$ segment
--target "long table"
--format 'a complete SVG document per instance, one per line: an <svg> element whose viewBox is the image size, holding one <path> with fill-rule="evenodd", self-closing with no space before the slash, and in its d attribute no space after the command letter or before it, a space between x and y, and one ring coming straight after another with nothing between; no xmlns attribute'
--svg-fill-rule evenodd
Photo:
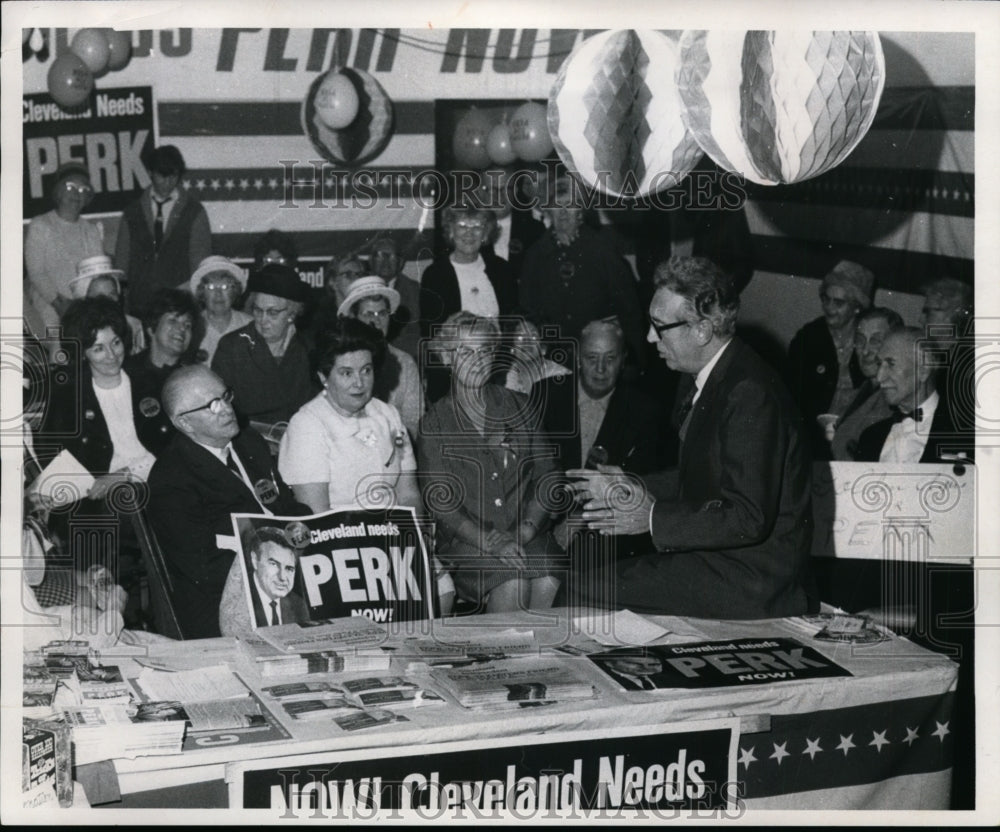
<svg viewBox="0 0 1000 832"><path fill-rule="evenodd" d="M730 773L735 777L728 811L774 809L948 809L953 752L954 696L958 667L953 662L899 637L866 646L812 640L793 619L745 622L693 620L689 623L712 640L789 638L802 642L851 673L843 678L794 679L768 683L686 690L624 691L588 661L578 661L592 677L597 698L512 711L472 711L455 704L406 710L407 722L349 734L328 724L280 719L288 738L253 745L222 737L178 755L114 760L122 800L118 807L172 807L270 805L260 816L279 818L287 808L240 791L256 771L318 769L350 771L353 764L397 761L401 756L483 768L487 773L509 757L505 750L534 748L557 766L573 743L603 741L602 759L614 760L609 748L628 758L642 758L641 739L661 736L667 749L671 734L693 725L699 730L685 739L695 744L715 728L735 724ZM446 637L450 621L497 630L513 626L531 627L541 646L563 645L575 639L572 620L567 610L434 621L435 632ZM234 668L256 693L263 685L254 668L234 659Z"/></svg>

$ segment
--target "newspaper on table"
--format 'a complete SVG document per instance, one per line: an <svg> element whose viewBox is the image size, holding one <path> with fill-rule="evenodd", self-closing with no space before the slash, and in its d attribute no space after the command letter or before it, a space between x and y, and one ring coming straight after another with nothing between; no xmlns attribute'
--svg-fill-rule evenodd
<svg viewBox="0 0 1000 832"><path fill-rule="evenodd" d="M533 630L507 629L500 632L487 632L480 628L469 627L454 628L436 628L433 636L404 638L391 637L386 647L407 671L418 671L436 667L455 667L527 655L537 655L540 650Z"/></svg>
<svg viewBox="0 0 1000 832"><path fill-rule="evenodd" d="M254 629L269 629L275 626L300 625L359 615L377 622L424 620L434 617L432 572L423 533L413 508L393 508L384 510L336 510L304 517L240 514L231 515L249 622ZM274 484L262 480L259 490L266 491ZM311 649L338 649L316 646ZM267 494L259 494L265 503Z"/></svg>
<svg viewBox="0 0 1000 832"><path fill-rule="evenodd" d="M440 668L430 671L436 683L465 707L492 709L515 708L560 701L592 698L596 693L589 678L575 666L574 660L559 656L545 657L530 657L493 661L462 668Z"/></svg>

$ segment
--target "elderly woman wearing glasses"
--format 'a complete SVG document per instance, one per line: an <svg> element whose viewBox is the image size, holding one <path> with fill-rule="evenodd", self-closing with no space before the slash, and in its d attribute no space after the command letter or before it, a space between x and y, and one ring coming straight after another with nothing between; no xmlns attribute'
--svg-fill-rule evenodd
<svg viewBox="0 0 1000 832"><path fill-rule="evenodd" d="M235 392L235 409L243 417L266 424L287 421L315 393L310 377L308 349L296 332L295 321L304 306L308 289L293 268L279 264L269 264L249 276L247 308L253 319L251 323L221 337L211 367Z"/></svg>
<svg viewBox="0 0 1000 832"><path fill-rule="evenodd" d="M423 273L420 288L420 327L422 339L431 336L435 325L442 323L455 312L468 311L481 317L492 318L512 313L517 303L515 279L507 262L482 247L493 238L496 228L496 217L492 211L463 204L446 207L443 217L444 237L451 251L446 257L437 257ZM436 400L447 391L446 376L433 367L425 367L429 400Z"/></svg>
<svg viewBox="0 0 1000 832"><path fill-rule="evenodd" d="M247 279L243 270L227 258L219 256L209 256L202 261L192 276L189 286L191 293L201 307L204 327L204 334L198 346L198 359L211 366L215 352L222 337L253 322L252 316L235 308L246 289Z"/></svg>
<svg viewBox="0 0 1000 832"><path fill-rule="evenodd" d="M445 484L453 483L454 501L438 500L430 508L438 524L438 555L453 575L458 597L477 603L488 612L512 611L523 607L542 608L551 606L560 581L552 574L552 557L562 552L550 533L550 516L543 497L556 481L552 448L544 442L526 398L488 381L501 334L495 321L461 311L448 318L435 337L451 371L451 392L432 406L422 424L419 454L421 471L443 478Z"/></svg>
<svg viewBox="0 0 1000 832"><path fill-rule="evenodd" d="M54 209L31 220L25 239L24 253L27 276L25 314L29 327L38 338L44 339L48 328L58 326L60 318L74 297L70 284L77 276L77 264L86 257L103 254L102 227L80 217L93 196L93 190L86 167L79 163L71 162L61 166L56 172L51 192ZM58 342L51 341L50 354L58 351Z"/></svg>

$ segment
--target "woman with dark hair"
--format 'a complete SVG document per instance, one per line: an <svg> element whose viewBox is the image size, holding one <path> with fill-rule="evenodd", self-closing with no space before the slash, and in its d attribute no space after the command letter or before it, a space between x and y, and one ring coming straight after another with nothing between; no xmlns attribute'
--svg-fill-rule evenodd
<svg viewBox="0 0 1000 832"><path fill-rule="evenodd" d="M410 440L397 409L373 397L375 373L385 354L384 339L371 327L352 318L340 318L322 333L316 364L323 391L294 414L281 441L278 466L280 474L291 487L297 499L319 513L338 506L385 507L385 489L394 489L398 505L421 505L415 477L416 463Z"/></svg>
<svg viewBox="0 0 1000 832"><path fill-rule="evenodd" d="M254 268L259 270L266 265L276 263L294 268L298 267L298 252L296 243L291 235L276 229L271 229L258 239L253 248Z"/></svg>
<svg viewBox="0 0 1000 832"><path fill-rule="evenodd" d="M81 218L82 213L93 197L93 190L87 168L80 163L70 162L59 167L52 184L51 197L54 209L30 220L24 243L24 253L27 281L25 287L25 320L33 334L49 346L50 358L58 348L58 341L45 341L48 328L58 326L60 318L74 297L70 284L77 276L77 264L86 257L103 254L102 227Z"/></svg>
<svg viewBox="0 0 1000 832"><path fill-rule="evenodd" d="M438 526L438 555L451 570L459 595L491 612L550 607L560 582L552 573L550 558L562 551L550 532L551 517L542 499L548 481L555 484L553 459L525 397L488 381L493 374L493 358L501 337L496 321L460 311L446 321L436 335L440 352L451 371L451 393L432 405L423 422L419 450L422 469L460 482L454 505L438 507L434 514Z"/></svg>
<svg viewBox="0 0 1000 832"><path fill-rule="evenodd" d="M74 301L63 316L63 347L75 360L70 362L76 371L65 374L66 380L60 384L56 373L52 394L43 421L38 444L47 454L43 464L63 450L68 450L96 479L85 496L101 500L116 483L133 478L145 480L155 459L151 451L159 425L141 415L141 404L123 367L128 329L123 313L114 301L105 296ZM148 422L150 434L143 427Z"/></svg>
<svg viewBox="0 0 1000 832"><path fill-rule="evenodd" d="M377 368L374 393L375 397L392 405L398 410L411 437L415 437L419 430L419 422L424 410L423 388L415 360L409 355L386 341L385 361ZM400 295L380 277L372 275L358 278L348 285L345 297L339 308L340 316L354 318L378 330L384 339L388 338L391 316L399 307Z"/></svg>

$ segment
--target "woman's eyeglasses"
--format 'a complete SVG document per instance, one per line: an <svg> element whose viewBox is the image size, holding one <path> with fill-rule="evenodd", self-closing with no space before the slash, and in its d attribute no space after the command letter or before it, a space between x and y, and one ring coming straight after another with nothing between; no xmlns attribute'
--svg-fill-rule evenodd
<svg viewBox="0 0 1000 832"><path fill-rule="evenodd" d="M175 418L186 415L206 409L210 410L213 415L219 415L223 410L224 406L231 404L234 398L234 393L231 388L227 388L219 397L214 398L205 404L195 408L190 409L178 414Z"/></svg>
<svg viewBox="0 0 1000 832"><path fill-rule="evenodd" d="M78 195L84 197L88 197L92 196L94 192L92 187L88 185L82 185L71 182L65 182L61 187L65 192Z"/></svg>

